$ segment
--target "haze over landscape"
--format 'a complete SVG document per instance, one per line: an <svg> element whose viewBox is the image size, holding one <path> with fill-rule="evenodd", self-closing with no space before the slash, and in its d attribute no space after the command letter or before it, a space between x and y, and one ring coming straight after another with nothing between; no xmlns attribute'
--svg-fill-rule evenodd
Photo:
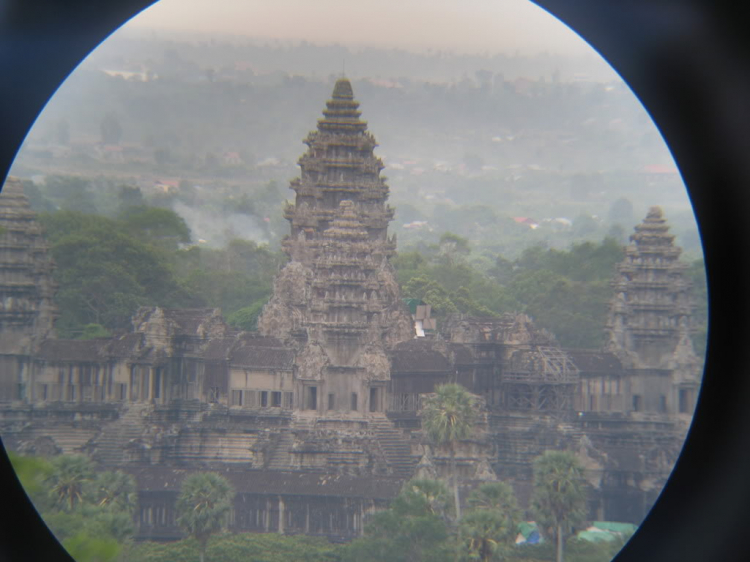
<svg viewBox="0 0 750 562"><path fill-rule="evenodd" d="M336 477L372 478L351 449L339 454L342 442L367 457L356 443L366 426L404 473L431 450L416 437L423 391L405 390L414 424L372 429L367 418L381 417L396 402L390 386L366 387L370 380L340 357L329 374L314 350L301 353L290 329L283 337L258 325L286 326L284 284L302 283L286 268L299 254L318 267L305 244L335 232L367 240L388 275L347 281L345 289L306 289L307 298L320 299L309 311L343 300L368 312L400 304L398 328L424 346L403 355L422 359L439 355L451 377L458 378L460 337L435 333L454 318L507 325L491 373L510 368L514 345L526 368L541 358L562 376L591 376L566 398L533 397L565 405L566 423L551 416L538 442L566 443L604 474L615 496L630 485L617 480L634 457L632 445L656 426L665 441L650 440L638 463L659 477L633 485L640 496L613 500L602 493L597 515L608 509L626 526L607 530L616 542L572 547L568 561L607 562L646 513L678 453L699 380L694 375L706 349L707 300L701 241L681 175L654 123L623 80L579 36L537 6L524 0L382 0L380 2L277 0L162 0L127 23L82 62L55 94L28 134L10 173L38 216L54 267L57 336L88 360L126 347L159 323L201 331L206 347L189 360L199 364L187 379L183 349L171 342L164 356L137 348L142 357L122 361L122 383L83 397L83 381L64 398L62 410L90 400L103 407L124 407L112 427L90 437L76 452L93 450L114 467L120 459L158 495L162 482L147 472L163 465L176 473L196 466L244 466L256 471L289 471L294 453L308 450L291 442L315 426L297 415L303 410L362 425L349 427L328 450L326 428L307 444L315 454L291 468L313 481L319 467L310 464L329 454L338 470ZM91 536L101 534L117 553L104 561L171 560L183 549L195 556L196 543L175 542L181 532L194 536L160 507L137 505L133 496L109 511L75 511L36 489L35 500L66 547L84 553L87 543L72 531L75 523ZM256 538L247 533L225 538L230 560L232 549L261 548L282 560L450 560L457 526L448 498L434 523L440 550L401 553L413 540L398 534L400 559L378 551L364 536L347 545L307 541L313 514L291 504L231 522L261 532L299 530L300 537ZM632 295L656 296L647 322L666 323L663 333L680 331L669 367L636 365L632 356L614 356L610 331L629 329L622 286L633 281ZM324 234L304 227L311 196L290 180L329 177L348 158L369 202L331 201L340 195L318 194L316 223ZM515 475L528 503L531 494L531 445L537 425L521 436L522 414L507 423L517 433L506 462L525 468ZM353 98L376 141L328 141L327 132L340 133L336 119L308 138L310 130L320 126L324 106L362 133ZM399 357L391 343L369 342L368 353L380 345L367 368L385 366L379 382L391 382ZM624 250L636 226L656 264L650 269ZM281 373L282 384L296 385L303 359L320 370L304 386L255 389ZM362 514L318 517L349 531L346 540L362 535ZM531 400L523 391L509 398L492 388L483 399L502 417L512 400ZM331 384L310 390L314 378L356 373L358 388ZM252 367L257 347L271 346L259 361L296 356L293 378L289 365ZM406 507L403 491L380 521L406 534L396 515ZM225 386L194 381L226 360ZM603 415L616 408L612 435L581 413ZM68 461L28 469L26 485ZM230 346L248 345L241 369L231 362ZM529 561L552 560L551 535ZM472 366L490 364L487 350L478 344ZM505 454L501 421L495 430L497 460ZM432 308L413 337L417 306ZM25 452L47 451L20 431ZM453 452L442 456L444 475L455 470ZM348 307L330 315L348 330ZM541 354L529 360L522 346L540 343ZM33 398L48 403L55 382ZM43 353L59 350L54 340L45 340ZM410 444L393 445L402 428ZM602 437L594 449L583 431ZM205 435L188 424L208 421ZM287 420L267 427L266 414ZM478 389L485 379L476 372L470 378ZM164 476L176 498L175 478ZM387 189L379 183L381 158ZM691 285L696 306L685 302ZM373 219L357 232L352 223ZM400 298L410 299L411 317Z"/></svg>

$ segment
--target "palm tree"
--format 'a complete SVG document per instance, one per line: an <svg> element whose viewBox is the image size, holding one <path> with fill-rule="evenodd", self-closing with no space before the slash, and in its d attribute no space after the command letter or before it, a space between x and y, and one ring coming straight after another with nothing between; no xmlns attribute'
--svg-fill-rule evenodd
<svg viewBox="0 0 750 562"><path fill-rule="evenodd" d="M181 492L176 503L176 509L178 514L177 523L188 535L193 537L198 541L200 562L204 562L207 544L209 537L225 528L234 493L232 486L224 477L214 473L198 473L187 477L182 484Z"/></svg>
<svg viewBox="0 0 750 562"><path fill-rule="evenodd" d="M565 537L571 533L574 526L580 523L585 517L586 494L583 476L583 468L573 453L560 451L547 451L542 455L536 458L533 464L534 480L532 498L532 505L542 529L556 540L556 562L563 562L563 547Z"/></svg>
<svg viewBox="0 0 750 562"><path fill-rule="evenodd" d="M489 482L472 491L467 501L471 509L462 519L460 523L460 534L462 538L464 547L471 558L478 558L483 561L487 561L497 552L498 548L505 544L510 544L514 541L521 515L513 489L509 484L502 482Z"/></svg>
<svg viewBox="0 0 750 562"><path fill-rule="evenodd" d="M426 399L421 413L422 421L422 426L429 439L438 446L448 446L451 454L451 472L453 479L453 488L456 513L456 520L460 519L460 509L458 489L458 480L455 462L456 444L461 440L468 438L472 431L474 419L474 401L470 393L460 385L453 383L436 386L435 394Z"/></svg>
<svg viewBox="0 0 750 562"><path fill-rule="evenodd" d="M65 509L72 511L78 503L82 503L84 489L93 477L93 471L89 458L78 455L66 455L55 458L52 462L53 471L49 478L50 491L55 501Z"/></svg>
<svg viewBox="0 0 750 562"><path fill-rule="evenodd" d="M498 510L494 509L475 509L469 511L462 519L460 523L460 537L466 552L472 560L477 558L483 562L489 562L499 547L504 544L509 544L515 537L517 523Z"/></svg>
<svg viewBox="0 0 750 562"><path fill-rule="evenodd" d="M514 490L511 485L504 482L488 482L481 485L470 493L467 502L470 507L475 509L498 510L507 514L516 520L520 520L520 512Z"/></svg>
<svg viewBox="0 0 750 562"><path fill-rule="evenodd" d="M452 503L451 495L443 482L429 479L412 479L405 484L400 493L394 501L393 507L398 512L406 515L419 516L427 514L437 516L445 520Z"/></svg>
<svg viewBox="0 0 750 562"><path fill-rule="evenodd" d="M120 471L108 471L98 475L95 481L92 483L90 492L93 502L100 507L109 507L124 511L131 512L135 506L136 494L136 486L133 477Z"/></svg>

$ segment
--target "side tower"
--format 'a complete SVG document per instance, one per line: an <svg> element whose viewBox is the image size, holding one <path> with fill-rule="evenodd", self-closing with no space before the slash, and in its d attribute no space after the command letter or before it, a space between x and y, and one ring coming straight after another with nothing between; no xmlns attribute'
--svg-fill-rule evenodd
<svg viewBox="0 0 750 562"><path fill-rule="evenodd" d="M24 387L30 374L31 365L30 356L38 352L41 342L52 335L57 312L53 299L56 287L52 278L53 264L47 253L48 247L42 236L41 228L23 190L20 180L12 177L7 179L0 196L0 400L16 400L24 397Z"/></svg>
<svg viewBox="0 0 750 562"><path fill-rule="evenodd" d="M691 286L685 275L686 265L678 260L682 250L675 243L660 207L651 207L644 221L635 227L624 261L619 265L612 284L615 294L612 300L605 330L608 350L618 355L627 369L640 374L642 384L638 384L638 377L631 378L632 411L639 411L692 413L696 393L700 378L701 360L695 354L691 340L693 303L690 292ZM664 386L667 375L672 388ZM655 385L656 378L663 382Z"/></svg>
<svg viewBox="0 0 750 562"><path fill-rule="evenodd" d="M275 280L274 294L258 321L261 333L293 342L298 351L295 363L295 409L363 417L385 410L385 385L391 376L387 350L399 342L413 338L414 331L410 315L402 301L389 258L395 251L395 237L388 238L387 227L393 216L393 209L387 206L388 188L380 174L384 163L372 153L376 143L360 115L350 82L344 78L338 80L317 127L304 141L309 148L300 159L301 175L289 185L296 193L295 204L286 206L285 216L290 223L291 233L282 244L290 260Z"/></svg>

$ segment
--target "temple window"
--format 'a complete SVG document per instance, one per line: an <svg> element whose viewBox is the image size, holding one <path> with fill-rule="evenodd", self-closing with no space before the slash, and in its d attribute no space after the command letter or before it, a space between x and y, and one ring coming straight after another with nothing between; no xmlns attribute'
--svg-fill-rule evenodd
<svg viewBox="0 0 750 562"><path fill-rule="evenodd" d="M358 409L358 398L357 393L352 393L351 396L351 410L353 411L357 411Z"/></svg>
<svg viewBox="0 0 750 562"><path fill-rule="evenodd" d="M161 399L161 391L162 369L157 367L154 374L153 389L153 395L154 399Z"/></svg>
<svg viewBox="0 0 750 562"><path fill-rule="evenodd" d="M280 408L282 404L282 393L279 391L275 391L271 393L271 407L275 407Z"/></svg>
<svg viewBox="0 0 750 562"><path fill-rule="evenodd" d="M375 412L380 411L380 388L370 388L370 403L369 408L370 412Z"/></svg>
<svg viewBox="0 0 750 562"><path fill-rule="evenodd" d="M639 395L633 395L632 398L633 411L637 412L642 411L642 397Z"/></svg>
<svg viewBox="0 0 750 562"><path fill-rule="evenodd" d="M130 400L134 401L138 400L139 388L139 384L138 369L136 365L131 366L130 379Z"/></svg>
<svg viewBox="0 0 750 562"><path fill-rule="evenodd" d="M686 389L679 389L679 413L689 413L689 391Z"/></svg>
<svg viewBox="0 0 750 562"><path fill-rule="evenodd" d="M310 410L317 410L317 387L313 386L305 388L306 396L305 409Z"/></svg>

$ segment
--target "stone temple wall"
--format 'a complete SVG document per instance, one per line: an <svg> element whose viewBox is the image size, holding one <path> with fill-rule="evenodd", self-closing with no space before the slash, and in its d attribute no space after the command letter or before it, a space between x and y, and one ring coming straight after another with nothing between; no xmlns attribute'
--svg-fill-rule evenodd
<svg viewBox="0 0 750 562"><path fill-rule="evenodd" d="M259 334L232 331L217 309L172 310L148 306L135 312L132 332L109 338L84 341L55 339L54 272L40 229L17 180L8 180L0 200L0 431L7 447L28 455L87 454L103 469L123 469L135 474L139 485L138 537L165 540L177 537L173 507L181 479L192 471L217 470L236 483L235 529L259 532L299 532L345 539L359 535L367 515L393 498L404 482L415 475L444 478L450 469L450 452L428 442L420 429L422 399L443 382L459 382L475 395L479 417L473 434L455 449L463 498L477 484L497 478L513 482L523 506L528 504L533 459L548 449L573 450L586 467L591 518L640 522L661 489L681 448L698 391L701 363L689 346L691 303L679 255L660 209L653 209L636 231L614 278L605 350L567 350L523 313L493 318L447 318L438 334L419 338L388 261L397 246L386 230L394 211L386 203L389 189L379 174L384 164L372 153L376 144L361 117L349 81L338 80L318 126L305 140L309 150L300 158L301 175L290 184L297 197L285 210L291 233L282 245L290 260L275 279L274 292L259 321Z"/></svg>

